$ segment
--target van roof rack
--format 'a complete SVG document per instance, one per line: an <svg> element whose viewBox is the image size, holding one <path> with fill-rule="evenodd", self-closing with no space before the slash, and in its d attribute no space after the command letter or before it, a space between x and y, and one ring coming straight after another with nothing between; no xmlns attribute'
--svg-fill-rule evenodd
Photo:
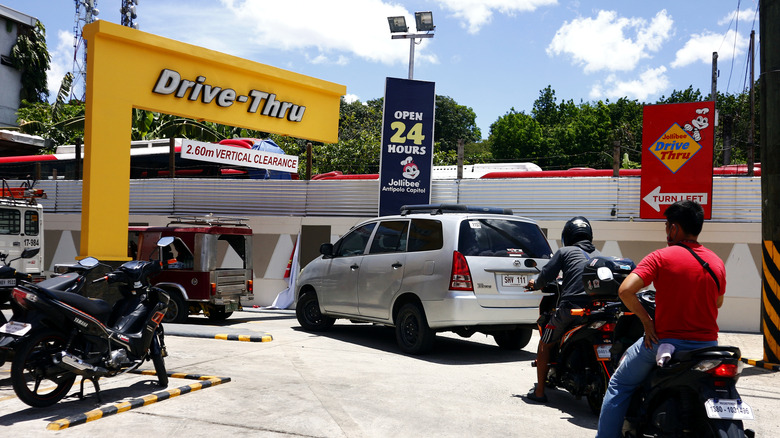
<svg viewBox="0 0 780 438"><path fill-rule="evenodd" d="M169 216L169 219L174 219L174 221L169 222L167 226L178 225L223 226L227 225L232 226L239 226L248 227L248 225L242 222L249 220L247 219L249 218L225 216L215 216L211 214L201 216Z"/></svg>
<svg viewBox="0 0 780 438"><path fill-rule="evenodd" d="M463 204L449 204L442 203L438 204L429 204L407 205L402 206L399 213L403 216L414 213L429 213L432 215L437 215L449 213L477 213L490 214L513 215L513 209L497 207L489 207L471 206Z"/></svg>
<svg viewBox="0 0 780 438"><path fill-rule="evenodd" d="M37 199L47 197L43 189L36 189L34 188L36 181L34 180L23 181L19 187L10 187L6 179L2 177L2 185L0 188L0 200L1 200L8 204L21 206L28 205L33 205L37 204Z"/></svg>

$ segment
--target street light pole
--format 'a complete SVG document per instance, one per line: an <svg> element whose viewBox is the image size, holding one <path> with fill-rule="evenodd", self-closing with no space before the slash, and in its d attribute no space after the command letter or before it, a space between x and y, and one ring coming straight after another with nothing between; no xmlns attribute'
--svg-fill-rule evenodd
<svg viewBox="0 0 780 438"><path fill-rule="evenodd" d="M408 79L412 80L414 71L414 58L416 39L431 38L435 35L426 33L410 33L408 34L396 34L390 35L392 39L410 39L410 49L409 62Z"/></svg>

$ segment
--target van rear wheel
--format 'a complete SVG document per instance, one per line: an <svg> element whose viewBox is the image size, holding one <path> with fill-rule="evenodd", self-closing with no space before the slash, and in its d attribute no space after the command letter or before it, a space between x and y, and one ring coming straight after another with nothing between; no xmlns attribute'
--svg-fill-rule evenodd
<svg viewBox="0 0 780 438"><path fill-rule="evenodd" d="M429 327L423 309L419 304L413 303L407 303L401 307L396 318L395 327L397 344L403 352L408 354L417 355L428 353L432 348L435 340L436 332Z"/></svg>
<svg viewBox="0 0 780 438"><path fill-rule="evenodd" d="M529 342L532 335L532 330L527 328L518 328L511 330L501 331L493 333L494 340L500 349L505 350L519 350L525 347Z"/></svg>
<svg viewBox="0 0 780 438"><path fill-rule="evenodd" d="M174 291L169 292L170 298L167 311L163 318L163 322L172 323L184 323L187 319L189 311L187 304L179 292Z"/></svg>
<svg viewBox="0 0 780 438"><path fill-rule="evenodd" d="M205 312L208 319L214 321L223 321L232 315L233 311L226 311L224 306L219 306L211 305L206 309L207 311Z"/></svg>

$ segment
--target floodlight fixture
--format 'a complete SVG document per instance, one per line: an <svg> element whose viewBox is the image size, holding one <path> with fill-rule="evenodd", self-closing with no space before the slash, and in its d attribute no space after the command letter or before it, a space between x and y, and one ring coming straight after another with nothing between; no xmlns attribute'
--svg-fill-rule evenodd
<svg viewBox="0 0 780 438"><path fill-rule="evenodd" d="M404 16L396 16L392 17L388 17L388 20L391 33L399 33L408 32L408 26L406 25L406 21Z"/></svg>
<svg viewBox="0 0 780 438"><path fill-rule="evenodd" d="M415 12L416 28L418 32L426 32L435 30L435 25L433 24L432 11L427 11L425 12Z"/></svg>
<svg viewBox="0 0 780 438"><path fill-rule="evenodd" d="M388 17L392 39L410 39L409 72L408 79L413 80L414 62L414 48L417 39L431 38L434 36L433 32L435 28L433 21L431 11L425 12L415 12L415 17L417 33L409 33L406 24L405 16Z"/></svg>

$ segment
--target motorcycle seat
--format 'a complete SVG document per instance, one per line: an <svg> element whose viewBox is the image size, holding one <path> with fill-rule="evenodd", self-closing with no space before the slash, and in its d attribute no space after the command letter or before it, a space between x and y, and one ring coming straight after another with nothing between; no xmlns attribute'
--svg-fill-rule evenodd
<svg viewBox="0 0 780 438"><path fill-rule="evenodd" d="M90 315L98 320L105 325L111 312L112 306L106 301L99 299L91 299L75 293L49 290L49 292L59 300L80 310Z"/></svg>

